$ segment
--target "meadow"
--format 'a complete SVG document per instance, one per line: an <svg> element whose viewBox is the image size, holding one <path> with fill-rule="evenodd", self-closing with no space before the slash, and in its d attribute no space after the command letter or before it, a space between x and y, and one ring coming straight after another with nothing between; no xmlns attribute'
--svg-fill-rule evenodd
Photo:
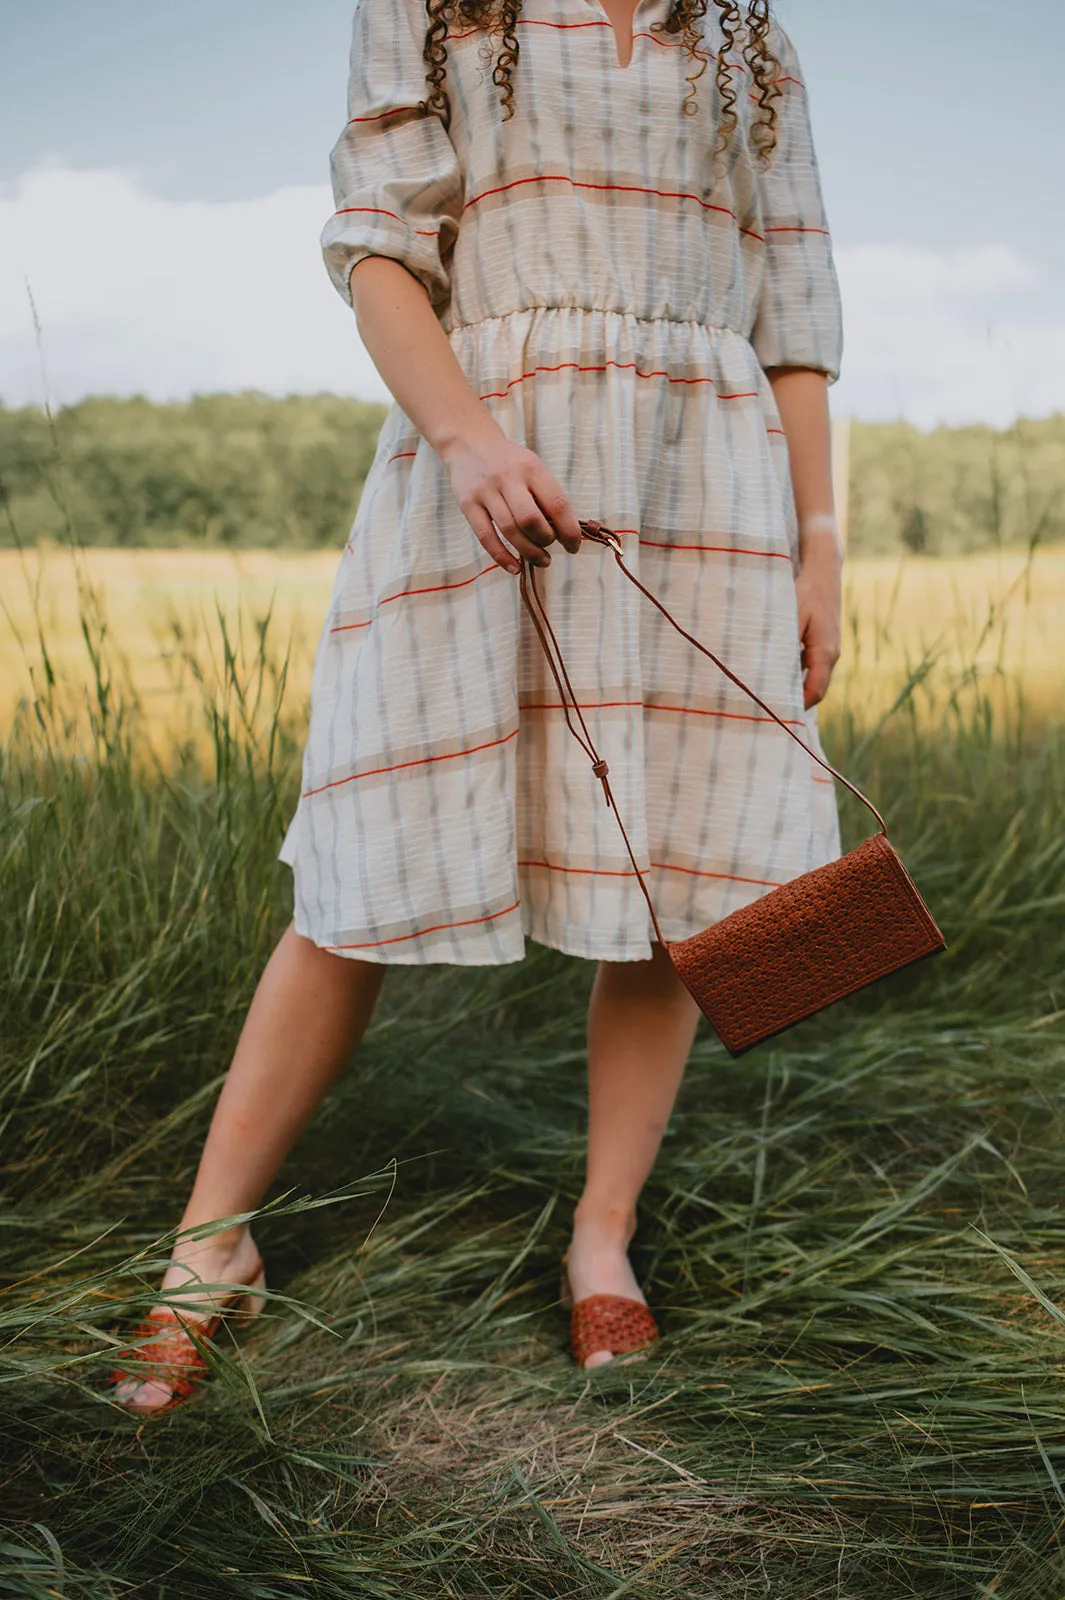
<svg viewBox="0 0 1065 1600"><path fill-rule="evenodd" d="M1065 547L956 556L856 557L847 564L848 649L822 718L829 755L872 794L950 943L948 953L845 1002L736 1062L703 1029L642 1206L632 1257L664 1336L644 1360L581 1373L570 1364L557 1269L582 1176L585 1010L592 968L536 946L513 968L394 970L364 1047L304 1135L255 1221L271 1287L268 1308L239 1341L219 1344L214 1380L191 1406L143 1425L109 1405L104 1380L130 1319L148 1306L249 995L292 902L276 852L296 791L307 676L336 553L11 551L1 557L0 1096L4 1258L0 1312L0 1594L82 1600L319 1596L326 1600L623 1600L887 1600L1057 1600L1065 1590L1065 1215L1065 988L1065 722L1061 716ZM848 843L864 823L843 798Z"/></svg>
<svg viewBox="0 0 1065 1600"><path fill-rule="evenodd" d="M84 735L89 704L80 688L93 666L84 631L86 615L95 620L113 687L141 717L141 732L158 752L205 731L204 696L223 699L233 687L232 651L240 652L244 674L274 669L284 660L290 710L302 705L309 690L313 656L339 559L337 552L203 549L70 549L46 544L23 551L0 549L0 732L9 728L52 673L66 719L80 721ZM1029 551L1016 547L949 557L851 555L845 565L845 650L834 679L830 716L861 707L864 715L886 715L915 673L924 689L911 708L925 718L939 716L944 699L977 696L1008 713L1053 718L1065 672L1065 543ZM258 718L270 722L274 701L260 692ZM272 642L264 658L259 644L265 629Z"/></svg>

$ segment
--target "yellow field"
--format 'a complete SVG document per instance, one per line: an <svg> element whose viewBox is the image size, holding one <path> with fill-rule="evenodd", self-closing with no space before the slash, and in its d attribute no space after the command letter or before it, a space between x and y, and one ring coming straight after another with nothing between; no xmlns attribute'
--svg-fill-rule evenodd
<svg viewBox="0 0 1065 1600"><path fill-rule="evenodd" d="M24 707L44 682L38 623L65 702L72 706L94 674L80 626L86 601L106 628L104 655L118 687L137 693L148 716L153 745L201 723L202 700L225 680L222 617L242 645L238 677L250 677L261 652L254 624L272 607L264 704L271 699L270 681L291 644L286 706L298 719L307 690L313 656L339 556L333 551L304 554L91 550L76 558L56 550L30 553L0 552L0 732L7 736L20 701ZM825 710L851 705L867 718L885 711L927 652L937 659L916 701L923 716L944 704L951 693L970 694L975 675L993 705L1010 705L1020 690L1036 717L1057 716L1065 673L1065 546L1038 551L1030 562L1022 552L946 559L850 559L846 567L844 652Z"/></svg>

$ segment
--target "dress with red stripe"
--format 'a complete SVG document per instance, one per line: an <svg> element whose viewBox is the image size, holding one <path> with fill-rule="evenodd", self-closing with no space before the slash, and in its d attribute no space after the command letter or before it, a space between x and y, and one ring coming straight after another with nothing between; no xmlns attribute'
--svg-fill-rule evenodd
<svg viewBox="0 0 1065 1600"><path fill-rule="evenodd" d="M692 66L679 37L661 31L671 0L642 0L628 66L599 0L525 0L520 13L509 120L476 29L455 28L446 43L450 125L423 113L425 11L419 0L356 0L346 122L331 156L335 209L321 237L327 271L347 302L351 267L371 253L399 259L421 282L474 391L508 436L535 450L566 489L577 515L617 529L628 564L686 627L819 749L816 713L804 710L794 582L799 549L785 437L766 370L801 365L838 377L842 339L839 295L801 68L791 40L776 26L770 39L780 64L776 151L767 170L758 165L749 132L757 107L738 36L731 58L739 123L727 159L714 158L720 111L713 59L695 84L696 115L683 113ZM651 953L648 915L616 828L565 719L513 578L489 561L454 498L445 467L398 406L391 407L339 567L316 658L300 798L280 854L293 869L297 931L344 956L382 962L490 965L521 959L527 938L591 959L644 959ZM840 852L834 789L804 753L670 629L599 548L570 557L559 546L538 583L667 938L683 938ZM702 23L708 58L721 43L715 6Z"/></svg>

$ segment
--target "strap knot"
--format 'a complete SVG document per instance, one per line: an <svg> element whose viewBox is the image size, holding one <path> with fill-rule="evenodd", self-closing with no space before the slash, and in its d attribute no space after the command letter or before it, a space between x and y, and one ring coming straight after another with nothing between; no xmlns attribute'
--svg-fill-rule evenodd
<svg viewBox="0 0 1065 1600"><path fill-rule="evenodd" d="M604 760L600 759L593 764L592 770L595 777L601 780L607 777L609 770L607 763Z"/></svg>

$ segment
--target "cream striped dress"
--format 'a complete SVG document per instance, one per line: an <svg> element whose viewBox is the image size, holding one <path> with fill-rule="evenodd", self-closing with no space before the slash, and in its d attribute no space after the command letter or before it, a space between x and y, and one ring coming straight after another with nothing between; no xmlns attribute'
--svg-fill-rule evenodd
<svg viewBox="0 0 1065 1600"><path fill-rule="evenodd" d="M783 70L776 155L767 174L755 166L745 135L753 98L737 51L738 130L725 163L712 160L719 109L713 60L697 83L697 115L681 113L690 63L674 36L651 33L670 0L640 0L631 63L620 67L614 31L597 0L525 0L519 24L513 119L506 120L479 32L455 29L447 44L451 126L415 110L427 93L422 52L426 15L420 0L356 0L348 117L331 162L337 209L321 240L330 277L346 299L351 266L369 253L400 259L423 283L465 374L506 434L536 451L567 491L578 517L600 520L621 533L627 562L682 623L817 745L815 714L804 712L795 593L797 534L785 437L764 368L795 364L839 375L840 303L801 73L792 44L778 29L773 42ZM301 795L280 855L294 869L296 930L331 951L376 962L494 964L521 959L527 938L585 958L631 960L651 955L649 919L618 831L584 755L568 732L514 579L487 557L454 499L443 464L397 405L389 412L337 576L315 663ZM684 937L840 853L834 787L809 758L673 631L596 546L570 557L558 546L537 579L668 939ZM707 50L719 48L715 7L705 21Z"/></svg>

